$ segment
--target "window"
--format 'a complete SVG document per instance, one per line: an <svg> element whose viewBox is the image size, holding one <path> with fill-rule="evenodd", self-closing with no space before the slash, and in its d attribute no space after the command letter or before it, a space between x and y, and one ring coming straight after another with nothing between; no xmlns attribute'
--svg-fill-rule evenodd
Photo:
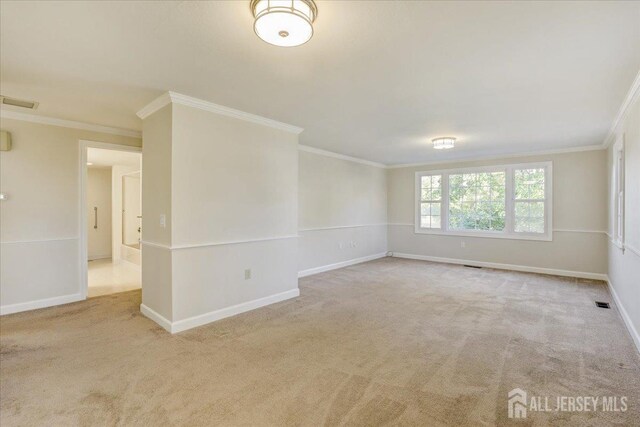
<svg viewBox="0 0 640 427"><path fill-rule="evenodd" d="M439 175L429 175L421 177L421 190L420 225L422 228L433 229L439 229L441 226L441 201L442 197L441 176Z"/></svg>
<svg viewBox="0 0 640 427"><path fill-rule="evenodd" d="M452 235L463 235L518 239L551 240L552 236L551 221L551 162L525 164L492 166L488 167L416 173L416 191L417 203L415 228L417 233L426 233Z"/></svg>
<svg viewBox="0 0 640 427"><path fill-rule="evenodd" d="M612 179L613 211L613 227L612 240L615 245L622 249L624 248L624 195L624 146L623 138L621 138L614 144L613 151L613 175Z"/></svg>
<svg viewBox="0 0 640 427"><path fill-rule="evenodd" d="M490 172L455 174L449 174L449 230L481 230L502 231L505 227L506 204L505 200L505 171Z"/></svg>
<svg viewBox="0 0 640 427"><path fill-rule="evenodd" d="M515 169L515 232L544 233L545 213L545 172L544 168L535 168L531 169Z"/></svg>

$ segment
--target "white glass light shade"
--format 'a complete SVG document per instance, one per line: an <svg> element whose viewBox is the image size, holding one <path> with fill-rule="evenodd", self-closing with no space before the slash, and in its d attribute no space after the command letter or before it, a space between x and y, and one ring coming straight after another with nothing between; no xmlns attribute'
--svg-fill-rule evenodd
<svg viewBox="0 0 640 427"><path fill-rule="evenodd" d="M456 138L450 137L443 137L441 138L437 138L432 140L434 149L448 149L453 148L455 144Z"/></svg>
<svg viewBox="0 0 640 427"><path fill-rule="evenodd" d="M305 43L313 36L313 23L317 15L317 9L313 0L252 0L251 9L255 18L254 31L263 41L277 46L288 47L297 46Z"/></svg>

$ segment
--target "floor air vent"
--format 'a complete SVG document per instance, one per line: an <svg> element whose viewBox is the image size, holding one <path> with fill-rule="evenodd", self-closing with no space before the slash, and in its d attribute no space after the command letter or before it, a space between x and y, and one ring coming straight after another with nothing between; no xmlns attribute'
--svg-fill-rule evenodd
<svg viewBox="0 0 640 427"><path fill-rule="evenodd" d="M610 304L606 302L595 301L595 305L600 308L604 308L608 309L610 308Z"/></svg>
<svg viewBox="0 0 640 427"><path fill-rule="evenodd" d="M468 265L463 265L464 267L473 268L480 269L483 267L478 266Z"/></svg>

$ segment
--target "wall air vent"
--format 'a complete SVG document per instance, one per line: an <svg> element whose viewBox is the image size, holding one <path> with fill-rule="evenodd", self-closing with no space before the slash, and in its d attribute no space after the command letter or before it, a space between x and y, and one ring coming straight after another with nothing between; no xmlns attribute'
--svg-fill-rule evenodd
<svg viewBox="0 0 640 427"><path fill-rule="evenodd" d="M5 105L19 107L34 110L38 107L39 103L34 101L30 101L11 98L0 95L0 104Z"/></svg>

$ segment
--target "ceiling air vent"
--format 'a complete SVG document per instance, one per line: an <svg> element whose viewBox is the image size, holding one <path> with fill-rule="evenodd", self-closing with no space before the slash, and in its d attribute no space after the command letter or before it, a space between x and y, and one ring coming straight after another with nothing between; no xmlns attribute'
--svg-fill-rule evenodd
<svg viewBox="0 0 640 427"><path fill-rule="evenodd" d="M595 305L600 308L604 308L608 309L610 308L610 304L606 302L596 301L595 300Z"/></svg>
<svg viewBox="0 0 640 427"><path fill-rule="evenodd" d="M6 105L24 108L34 110L38 107L39 103L34 101L29 101L12 98L6 97L0 95L0 102L2 105Z"/></svg>

